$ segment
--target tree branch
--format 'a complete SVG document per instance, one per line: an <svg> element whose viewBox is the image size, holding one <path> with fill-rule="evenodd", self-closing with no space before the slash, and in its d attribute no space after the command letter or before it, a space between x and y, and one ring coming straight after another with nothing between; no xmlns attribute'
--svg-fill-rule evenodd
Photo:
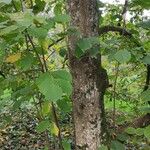
<svg viewBox="0 0 150 150"><path fill-rule="evenodd" d="M120 27L113 26L107 25L108 26L103 26L99 28L99 34L100 36L109 32L118 32L123 35L126 36L132 37L132 34L125 29Z"/></svg>
<svg viewBox="0 0 150 150"><path fill-rule="evenodd" d="M55 45L56 44L64 39L64 37L63 37L59 38L59 39L55 41L51 44L48 46L48 49Z"/></svg>
<svg viewBox="0 0 150 150"><path fill-rule="evenodd" d="M123 26L124 28L126 25L126 17L128 6L128 0L125 0L125 4L124 5L122 14Z"/></svg>

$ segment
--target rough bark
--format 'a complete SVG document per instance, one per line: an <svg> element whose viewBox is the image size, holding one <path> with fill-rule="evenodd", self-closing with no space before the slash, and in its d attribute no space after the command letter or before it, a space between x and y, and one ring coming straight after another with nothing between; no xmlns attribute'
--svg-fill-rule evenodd
<svg viewBox="0 0 150 150"><path fill-rule="evenodd" d="M146 78L145 86L144 87L144 91L148 90L150 85L150 67L149 63L146 67L147 71ZM148 101L149 106L150 105L150 101ZM149 113L149 115L150 115L150 114Z"/></svg>
<svg viewBox="0 0 150 150"><path fill-rule="evenodd" d="M104 116L104 109L103 98L105 90L107 86L107 75L105 70L101 66L101 59L100 55L95 58L86 55L81 58L76 58L75 53L76 43L78 38L72 35L68 38L69 46L68 45L69 53L70 70L73 78L73 91L72 95L73 105L73 114L75 130L75 138L76 150L97 150L101 143L102 139L102 125L103 121L102 116ZM85 37L98 36L98 20L97 5L96 0L68 0L68 11L72 19L71 26L76 27L80 31L83 38Z"/></svg>
<svg viewBox="0 0 150 150"><path fill-rule="evenodd" d="M148 65L146 66L147 72L146 79L144 89L144 91L148 90L150 83L150 65ZM150 103L149 102L149 104L150 104Z"/></svg>

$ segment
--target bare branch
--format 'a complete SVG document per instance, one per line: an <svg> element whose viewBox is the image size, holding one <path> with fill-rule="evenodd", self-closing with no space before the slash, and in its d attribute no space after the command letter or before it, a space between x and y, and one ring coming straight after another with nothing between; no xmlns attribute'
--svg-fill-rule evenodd
<svg viewBox="0 0 150 150"><path fill-rule="evenodd" d="M48 49L55 45L56 44L64 39L64 37L62 37L60 38L48 46Z"/></svg>
<svg viewBox="0 0 150 150"><path fill-rule="evenodd" d="M99 28L99 35L101 35L105 34L109 32L118 32L123 35L126 36L132 37L132 34L125 29L120 27L113 26L107 25L109 26L103 26Z"/></svg>

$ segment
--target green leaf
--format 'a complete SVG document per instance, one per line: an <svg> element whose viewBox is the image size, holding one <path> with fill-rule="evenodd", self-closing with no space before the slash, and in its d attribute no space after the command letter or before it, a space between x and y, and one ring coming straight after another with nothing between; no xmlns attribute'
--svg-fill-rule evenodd
<svg viewBox="0 0 150 150"><path fill-rule="evenodd" d="M144 129L144 136L148 139L150 139L150 125Z"/></svg>
<svg viewBox="0 0 150 150"><path fill-rule="evenodd" d="M72 77L70 73L65 70L56 70L58 71L54 71L51 73L53 77L57 79L61 79L71 82L72 81Z"/></svg>
<svg viewBox="0 0 150 150"><path fill-rule="evenodd" d="M54 21L58 23L65 23L70 22L71 19L69 15L65 14L61 14L63 15L57 15L54 17Z"/></svg>
<svg viewBox="0 0 150 150"><path fill-rule="evenodd" d="M111 149L114 150L125 150L125 146L121 143L118 141L112 141L111 145Z"/></svg>
<svg viewBox="0 0 150 150"><path fill-rule="evenodd" d="M138 5L142 7L142 8L149 9L150 7L150 1L148 0L133 0L133 4L137 6Z"/></svg>
<svg viewBox="0 0 150 150"><path fill-rule="evenodd" d="M55 15L59 15L62 14L62 3L57 3L55 7L54 6L54 11Z"/></svg>
<svg viewBox="0 0 150 150"><path fill-rule="evenodd" d="M142 61L146 64L149 64L150 66L150 55L148 55L144 57Z"/></svg>
<svg viewBox="0 0 150 150"><path fill-rule="evenodd" d="M56 80L58 84L62 89L63 93L68 94L66 95L70 96L72 92L72 86L70 82L62 79L58 79Z"/></svg>
<svg viewBox="0 0 150 150"><path fill-rule="evenodd" d="M57 126L53 121L50 126L50 130L51 134L55 134L53 135L58 136L59 132L59 128Z"/></svg>
<svg viewBox="0 0 150 150"><path fill-rule="evenodd" d="M34 56L33 55L29 53L29 54L26 55L21 59L20 60L18 63L19 65L22 69L22 70L26 71L26 70L30 69L30 68L33 64L35 60Z"/></svg>
<svg viewBox="0 0 150 150"><path fill-rule="evenodd" d="M118 125L123 124L126 120L126 116L118 116L116 119L116 121Z"/></svg>
<svg viewBox="0 0 150 150"><path fill-rule="evenodd" d="M50 125L49 121L47 120L43 121L41 121L37 126L36 128L37 132L41 133L42 132L43 132L48 129L49 129Z"/></svg>
<svg viewBox="0 0 150 150"><path fill-rule="evenodd" d="M150 19L145 21L144 21L136 25L138 26L146 29L150 29Z"/></svg>
<svg viewBox="0 0 150 150"><path fill-rule="evenodd" d="M99 39L96 37L88 37L90 38L86 38L80 39L77 43L78 47L84 52L85 51L88 49L90 49L93 45L98 44L99 44Z"/></svg>
<svg viewBox="0 0 150 150"><path fill-rule="evenodd" d="M20 12L16 13L14 13L9 15L11 20L16 22L19 27L23 27L22 30L26 29L27 28L31 25L33 24L33 17L31 13L29 12L24 13Z"/></svg>
<svg viewBox="0 0 150 150"><path fill-rule="evenodd" d="M69 98L65 96L66 97L62 97L64 98L57 101L58 108L59 107L63 113L67 113L71 112L72 105L70 104L72 104L70 99Z"/></svg>
<svg viewBox="0 0 150 150"><path fill-rule="evenodd" d="M124 131L127 133L132 135L136 133L136 132L135 128L131 127L129 127Z"/></svg>
<svg viewBox="0 0 150 150"><path fill-rule="evenodd" d="M10 34L12 34L10 33L14 31L17 30L18 27L16 25L12 25L10 26L9 26L3 29L1 29L0 36Z"/></svg>
<svg viewBox="0 0 150 150"><path fill-rule="evenodd" d="M42 103L42 114L45 116L50 113L51 107L51 105L49 101L46 101Z"/></svg>
<svg viewBox="0 0 150 150"><path fill-rule="evenodd" d="M45 73L41 75L37 81L38 82L36 82L39 89L41 93L45 96L46 100L55 101L56 101L62 97L63 93L61 88L53 77L53 75L52 77L49 73Z"/></svg>
<svg viewBox="0 0 150 150"><path fill-rule="evenodd" d="M115 59L120 63L124 63L128 62L131 58L131 55L129 51L125 50L121 50L117 52L114 56Z"/></svg>
<svg viewBox="0 0 150 150"><path fill-rule="evenodd" d="M145 102L146 102L150 101L150 89L149 89L145 91L141 94L141 99Z"/></svg>
<svg viewBox="0 0 150 150"><path fill-rule="evenodd" d="M67 50L65 48L61 48L59 52L59 54L61 57L65 57L67 54Z"/></svg>
<svg viewBox="0 0 150 150"><path fill-rule="evenodd" d="M118 140L124 142L128 139L128 135L124 133L122 134L118 134L117 137Z"/></svg>
<svg viewBox="0 0 150 150"><path fill-rule="evenodd" d="M107 146L103 145L101 145L98 150L108 150Z"/></svg>
<svg viewBox="0 0 150 150"><path fill-rule="evenodd" d="M50 149L46 146L45 145L44 150L48 150Z"/></svg>
<svg viewBox="0 0 150 150"><path fill-rule="evenodd" d="M142 106L141 108L140 106L140 111L146 114L149 113L150 113L150 106Z"/></svg>
<svg viewBox="0 0 150 150"><path fill-rule="evenodd" d="M37 14L38 13L42 12L44 9L46 5L46 2L42 0L35 0L35 4L33 8L33 13Z"/></svg>
<svg viewBox="0 0 150 150"><path fill-rule="evenodd" d="M93 46L92 45L89 40L88 38L83 38L85 39L80 39L77 43L78 47L84 52L88 49L89 49Z"/></svg>
<svg viewBox="0 0 150 150"><path fill-rule="evenodd" d="M72 87L71 83L72 79L71 74L65 70L59 70L55 71L51 73L52 75L56 80L56 81L61 88L63 92L64 93L68 95L69 96L70 96L72 91Z"/></svg>
<svg viewBox="0 0 150 150"><path fill-rule="evenodd" d="M32 27L28 29L29 34L33 36L34 37L41 39L47 38L46 37L48 33L48 30L40 27L39 28L35 27Z"/></svg>
<svg viewBox="0 0 150 150"><path fill-rule="evenodd" d="M143 128L137 128L135 134L139 136L142 136L143 134L143 130L144 132Z"/></svg>
<svg viewBox="0 0 150 150"><path fill-rule="evenodd" d="M88 52L92 55L96 53L98 53L96 52L100 50L96 48L94 50L94 45L98 45L99 43L99 39L96 37L91 37L87 38L84 38L77 41L77 43L76 52L75 52L77 57L81 57L85 52L87 52L88 49ZM93 48L92 49L92 50L89 49ZM92 52L93 49L94 52Z"/></svg>
<svg viewBox="0 0 150 150"><path fill-rule="evenodd" d="M62 143L64 150L71 150L71 145L68 141L64 140Z"/></svg>
<svg viewBox="0 0 150 150"><path fill-rule="evenodd" d="M76 46L75 53L76 57L80 58L84 53L78 46Z"/></svg>

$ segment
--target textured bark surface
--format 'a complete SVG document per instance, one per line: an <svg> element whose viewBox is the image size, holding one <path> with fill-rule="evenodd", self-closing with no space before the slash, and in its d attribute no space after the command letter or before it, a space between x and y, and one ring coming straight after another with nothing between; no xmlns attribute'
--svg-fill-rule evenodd
<svg viewBox="0 0 150 150"><path fill-rule="evenodd" d="M89 56L85 55L85 56L79 59L75 57L75 49L76 45L77 37L72 35L68 38L69 46L69 53L70 69L72 74L73 80L73 92L72 96L73 104L73 113L75 129L75 136L76 150L97 150L101 143L102 125L101 127L102 120L101 116L104 115L103 108L104 108L103 103L103 96L107 85L106 74L105 70L101 66L101 57L97 55L97 58L93 58ZM81 32L81 36L84 37L98 36L98 16L97 9L96 4L97 6L96 0L68 0L68 11L72 19L71 26L76 27Z"/></svg>

